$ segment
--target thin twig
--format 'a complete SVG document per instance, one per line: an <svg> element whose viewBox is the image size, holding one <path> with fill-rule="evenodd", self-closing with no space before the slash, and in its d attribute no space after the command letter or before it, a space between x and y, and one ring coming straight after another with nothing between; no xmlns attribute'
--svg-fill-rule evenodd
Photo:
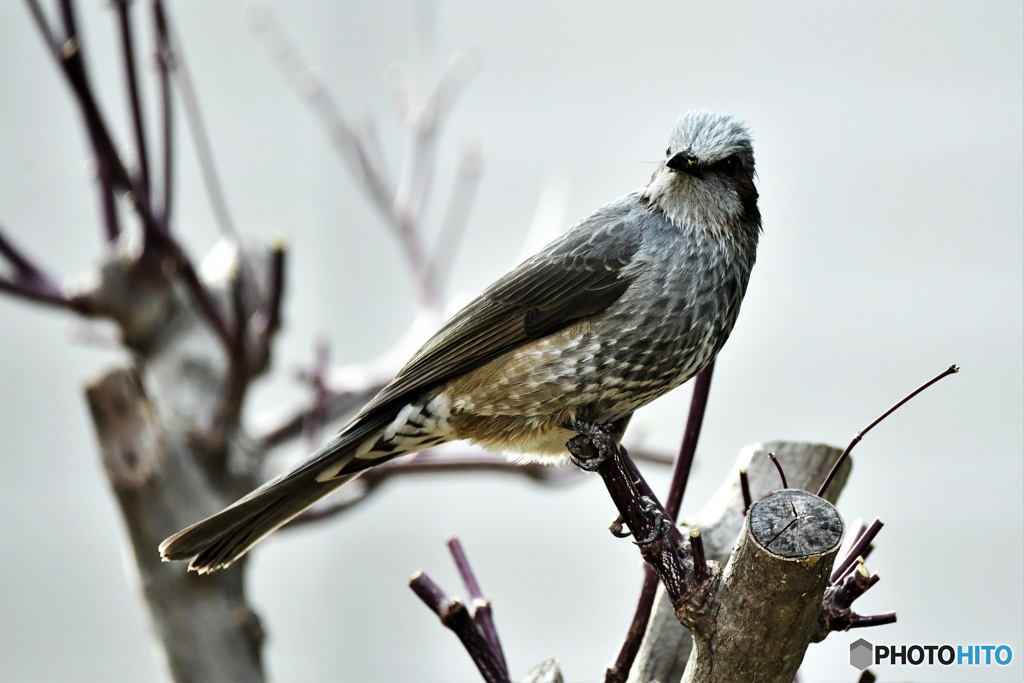
<svg viewBox="0 0 1024 683"><path fill-rule="evenodd" d="M132 183L129 175L118 155L103 116L100 112L88 78L80 47L73 7L70 0L62 0L60 6L65 38L55 53L61 68L70 85L85 122L97 159L97 163L105 166L110 175L110 181L116 188L126 191L132 190Z"/></svg>
<svg viewBox="0 0 1024 683"><path fill-rule="evenodd" d="M853 448L870 430L904 404L936 382L949 375L959 372L958 366L954 364L944 371L922 385L909 394L882 414L866 427L856 434L854 438L840 456L817 492L818 497L823 495L842 464L849 455Z"/></svg>
<svg viewBox="0 0 1024 683"><path fill-rule="evenodd" d="M318 404L314 398L314 404L281 421L256 437L264 448L272 448L307 433L307 427L312 419L328 422L353 412L360 408L383 388L385 381L376 385L362 388L354 391L329 391Z"/></svg>
<svg viewBox="0 0 1024 683"><path fill-rule="evenodd" d="M877 615L867 616L863 616L855 614L851 615L849 628L860 628L884 625L896 623L897 617L895 612L890 612Z"/></svg>
<svg viewBox="0 0 1024 683"><path fill-rule="evenodd" d="M170 218L173 202L173 135L174 131L173 120L173 108L170 71L175 67L175 61L162 0L153 0L152 5L153 20L157 46L156 53L160 87L162 140L162 179L163 183L159 206L155 210L157 222L166 233L170 228Z"/></svg>
<svg viewBox="0 0 1024 683"><path fill-rule="evenodd" d="M187 124L192 136L193 142L205 188L217 225L223 235L238 241L238 234L229 210L226 196L219 178L209 136L199 107L196 91L184 55L181 43L173 26L164 17L175 60L175 78L181 97Z"/></svg>
<svg viewBox="0 0 1024 683"><path fill-rule="evenodd" d="M709 575L709 570L706 559L702 536L699 529L692 529L689 534L693 559L695 579L699 582L705 581Z"/></svg>
<svg viewBox="0 0 1024 683"><path fill-rule="evenodd" d="M27 257L6 235L2 226L0 226L0 253L15 269L11 277L0 276L0 291L31 301L55 306L86 314L88 308L84 301L68 297L57 284L55 280L46 274Z"/></svg>
<svg viewBox="0 0 1024 683"><path fill-rule="evenodd" d="M653 606L659 580L658 575L652 565L645 562L643 566L643 580L639 598L626 637L613 665L606 668L605 675L605 683L624 683L627 679L630 670L641 646Z"/></svg>
<svg viewBox="0 0 1024 683"><path fill-rule="evenodd" d="M234 340L234 330L209 291L200 279L191 260L177 242L166 233L159 229L147 206L140 208L139 213L148 229L146 235L149 244L157 248L169 257L176 269L176 273L182 280L193 301L226 348L230 348Z"/></svg>
<svg viewBox="0 0 1024 683"><path fill-rule="evenodd" d="M382 166L378 165L344 117L341 109L316 75L300 54L280 23L266 6L259 4L250 8L247 14L248 21L283 74L287 82L308 105L328 132L328 136L357 179L367 190L373 203L386 218L393 218L394 189Z"/></svg>
<svg viewBox="0 0 1024 683"><path fill-rule="evenodd" d="M474 472L506 474L524 477L535 483L550 485L560 485L585 481L575 468L551 467L537 464L517 465L500 456L470 453L420 452L401 457L368 470L359 478L345 488L346 497L339 501L310 508L294 519L282 529L294 528L305 524L323 521L348 511L353 507L367 499L372 492L385 483L403 476Z"/></svg>
<svg viewBox="0 0 1024 683"><path fill-rule="evenodd" d="M448 540L448 546L473 605L472 617L487 640L503 671L508 675L508 667L493 618L491 602L483 596L477 580L470 566L467 558L459 541L455 536Z"/></svg>
<svg viewBox="0 0 1024 683"><path fill-rule="evenodd" d="M135 62L134 46L132 38L133 34L129 9L130 0L115 0L121 44L133 131L138 156L140 180L142 188L149 197L150 190L150 180L149 163L146 139L143 123L143 113L139 93L139 84Z"/></svg>
<svg viewBox="0 0 1024 683"><path fill-rule="evenodd" d="M26 0L31 14L44 40L54 57L59 61L60 57L60 46L58 41L43 10L39 4L38 0Z"/></svg>
<svg viewBox="0 0 1024 683"><path fill-rule="evenodd" d="M743 502L743 514L745 517L752 502L752 498L750 489L748 472L746 468L740 468L739 473L740 483Z"/></svg>
<svg viewBox="0 0 1024 683"><path fill-rule="evenodd" d="M666 503L666 512L672 521L677 520L694 458L707 404L714 367L714 361L696 376L683 439L674 470Z"/></svg>
<svg viewBox="0 0 1024 683"><path fill-rule="evenodd" d="M0 255L4 256L14 267L19 277L27 279L49 281L53 280L43 273L41 269L34 264L29 258L6 237L4 228L0 225Z"/></svg>
<svg viewBox="0 0 1024 683"><path fill-rule="evenodd" d="M240 265L237 264L229 285L232 305L233 324L232 329L233 337L228 349L228 370L220 406L218 411L215 437L218 449L223 450L226 445L227 430L238 423L245 396L251 379L251 375L247 344L249 333L249 319L242 286Z"/></svg>
<svg viewBox="0 0 1024 683"><path fill-rule="evenodd" d="M461 155L455 183L442 221L439 235L430 257L428 266L436 281L438 288L442 288L450 276L455 255L467 228L469 215L479 184L482 162L482 150L479 142L474 142L465 146Z"/></svg>
<svg viewBox="0 0 1024 683"><path fill-rule="evenodd" d="M462 602L456 598L450 596L424 573L420 571L413 576L409 583L410 588L433 612L439 616L443 625L455 633L473 660L485 681L489 683L508 683L510 679L508 673L501 664L486 639Z"/></svg>
<svg viewBox="0 0 1024 683"><path fill-rule="evenodd" d="M133 198L133 206L143 225L146 247L156 247L171 260L193 301L227 348L232 344L233 332L210 293L199 279L194 267L182 248L161 230L152 213L147 194L128 172L117 153L104 118L100 113L87 76L78 40L73 8L70 0L61 0L61 12L66 38L57 54L58 62L69 83L87 126L101 172L106 173L112 187L128 193ZM45 26L41 25L45 38Z"/></svg>
<svg viewBox="0 0 1024 683"><path fill-rule="evenodd" d="M861 534L851 546L846 555L830 576L830 583L834 584L841 580L857 562L857 558L862 556L865 548L870 544L880 531L884 525L882 521L876 518L865 532Z"/></svg>
<svg viewBox="0 0 1024 683"><path fill-rule="evenodd" d="M268 293L261 312L264 323L262 334L265 344L269 343L269 338L279 330L281 325L281 307L284 289L286 260L286 247L283 239L277 239L272 246Z"/></svg>
<svg viewBox="0 0 1024 683"><path fill-rule="evenodd" d="M771 461L777 470L780 476L782 484L783 489L788 489L788 483L783 469L775 454L770 452L768 453L768 457Z"/></svg>
<svg viewBox="0 0 1024 683"><path fill-rule="evenodd" d="M320 431L329 418L326 409L334 393L327 387L327 375L329 371L331 352L329 339L325 337L320 337L315 341L313 366L304 378L314 390L314 397L312 405L305 414L301 427L305 440L311 444L317 441Z"/></svg>
<svg viewBox="0 0 1024 683"><path fill-rule="evenodd" d="M862 562L858 562L856 571L845 577L841 585L836 588L834 602L836 608L840 610L849 609L853 602L879 581L879 576L870 574L864 566Z"/></svg>

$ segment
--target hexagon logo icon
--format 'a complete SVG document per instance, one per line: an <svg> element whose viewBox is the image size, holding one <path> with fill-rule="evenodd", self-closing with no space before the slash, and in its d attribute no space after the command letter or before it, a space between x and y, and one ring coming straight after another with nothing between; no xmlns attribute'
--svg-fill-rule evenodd
<svg viewBox="0 0 1024 683"><path fill-rule="evenodd" d="M850 664L854 667L862 671L872 664L873 656L873 644L862 638L851 643L850 648Z"/></svg>

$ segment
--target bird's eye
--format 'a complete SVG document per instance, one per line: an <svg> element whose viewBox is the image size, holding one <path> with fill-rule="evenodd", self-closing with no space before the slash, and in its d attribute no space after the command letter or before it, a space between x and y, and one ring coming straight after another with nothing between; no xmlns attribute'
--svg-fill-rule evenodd
<svg viewBox="0 0 1024 683"><path fill-rule="evenodd" d="M733 155L718 162L716 165L721 173L731 176L736 175L740 167L740 162L737 156Z"/></svg>

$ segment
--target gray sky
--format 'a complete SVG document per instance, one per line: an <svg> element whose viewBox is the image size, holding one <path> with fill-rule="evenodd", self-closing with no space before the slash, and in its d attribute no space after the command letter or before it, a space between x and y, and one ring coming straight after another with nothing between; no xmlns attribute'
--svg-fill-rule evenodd
<svg viewBox="0 0 1024 683"><path fill-rule="evenodd" d="M754 134L765 233L743 312L719 363L684 514L697 510L720 484L743 444L778 438L845 444L853 434L909 390L955 361L963 368L877 427L856 449L854 476L838 506L847 519L879 517L887 523L868 566L883 579L856 607L864 613L898 610L900 623L869 632L835 635L809 650L802 681L854 680L847 647L857 637L894 644L1009 644L1016 655L1011 667L879 669L884 679L1018 681L1024 678L1022 454L1024 450L1022 128L1023 6L1018 2L696 4L584 2L494 4L390 1L371 3L268 2L349 114L375 117L393 168L403 152L403 137L389 106L384 72L403 61L424 88L457 49L470 48L482 65L445 127L430 225L437 226L461 143L478 138L487 150L483 177L448 293L452 300L472 295L514 264L542 197L564 226L646 182L676 117L690 107L729 109L747 120ZM596 477L570 489L540 490L517 480L465 475L394 484L346 518L272 538L253 554L249 589L268 630L267 667L275 680L476 680L470 658L404 586L419 567L455 592L459 585L443 542L458 533L491 600L514 677L548 656L558 656L569 680L594 679L615 654L632 612L641 574L636 551L606 533L614 510ZM81 387L123 359L117 352L88 340L107 333L61 314L0 298L0 677L4 680L148 680L162 675L149 644L148 625L125 561L121 522L101 471ZM285 328L276 349L277 371L254 392L248 415L304 396L287 372L326 334L339 361L369 360L399 337L411 323L415 302L408 279L394 275L400 252L304 106L289 90L244 19L244 2L172 3L235 220L245 233L264 240L284 231L293 245ZM100 234L81 127L21 3L0 1L0 223L52 273L70 277L97 258ZM127 142L112 11L82 2L83 44L105 108ZM190 151L181 135L176 229L197 256L214 244L216 230ZM685 387L642 411L632 428L669 450L678 443L690 391ZM434 17L433 40L416 47L415 7ZM667 488L668 471L648 468L655 490Z"/></svg>

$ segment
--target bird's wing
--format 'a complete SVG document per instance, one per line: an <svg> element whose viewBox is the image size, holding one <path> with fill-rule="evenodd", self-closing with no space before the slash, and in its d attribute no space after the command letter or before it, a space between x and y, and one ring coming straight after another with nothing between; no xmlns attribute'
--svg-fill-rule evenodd
<svg viewBox="0 0 1024 683"><path fill-rule="evenodd" d="M407 399L410 394L471 370L512 349L558 331L573 322L604 310L624 293L642 269L634 260L640 241L640 229L630 215L636 201L631 197L600 210L496 282L454 316L414 355L393 380L359 413L353 425Z"/></svg>
<svg viewBox="0 0 1024 683"><path fill-rule="evenodd" d="M496 282L457 314L422 347L398 374L333 440L296 468L263 486L220 513L172 536L160 545L164 559L184 559L195 556L190 568L208 572L230 564L265 536L336 487L379 461L369 460L352 465L353 445L392 420L395 410L423 390L479 366L513 348L555 332L577 320L604 310L624 293L644 266L634 260L641 240L639 221L628 219L636 197L631 197L602 209ZM330 478L320 479L326 468L339 467Z"/></svg>

